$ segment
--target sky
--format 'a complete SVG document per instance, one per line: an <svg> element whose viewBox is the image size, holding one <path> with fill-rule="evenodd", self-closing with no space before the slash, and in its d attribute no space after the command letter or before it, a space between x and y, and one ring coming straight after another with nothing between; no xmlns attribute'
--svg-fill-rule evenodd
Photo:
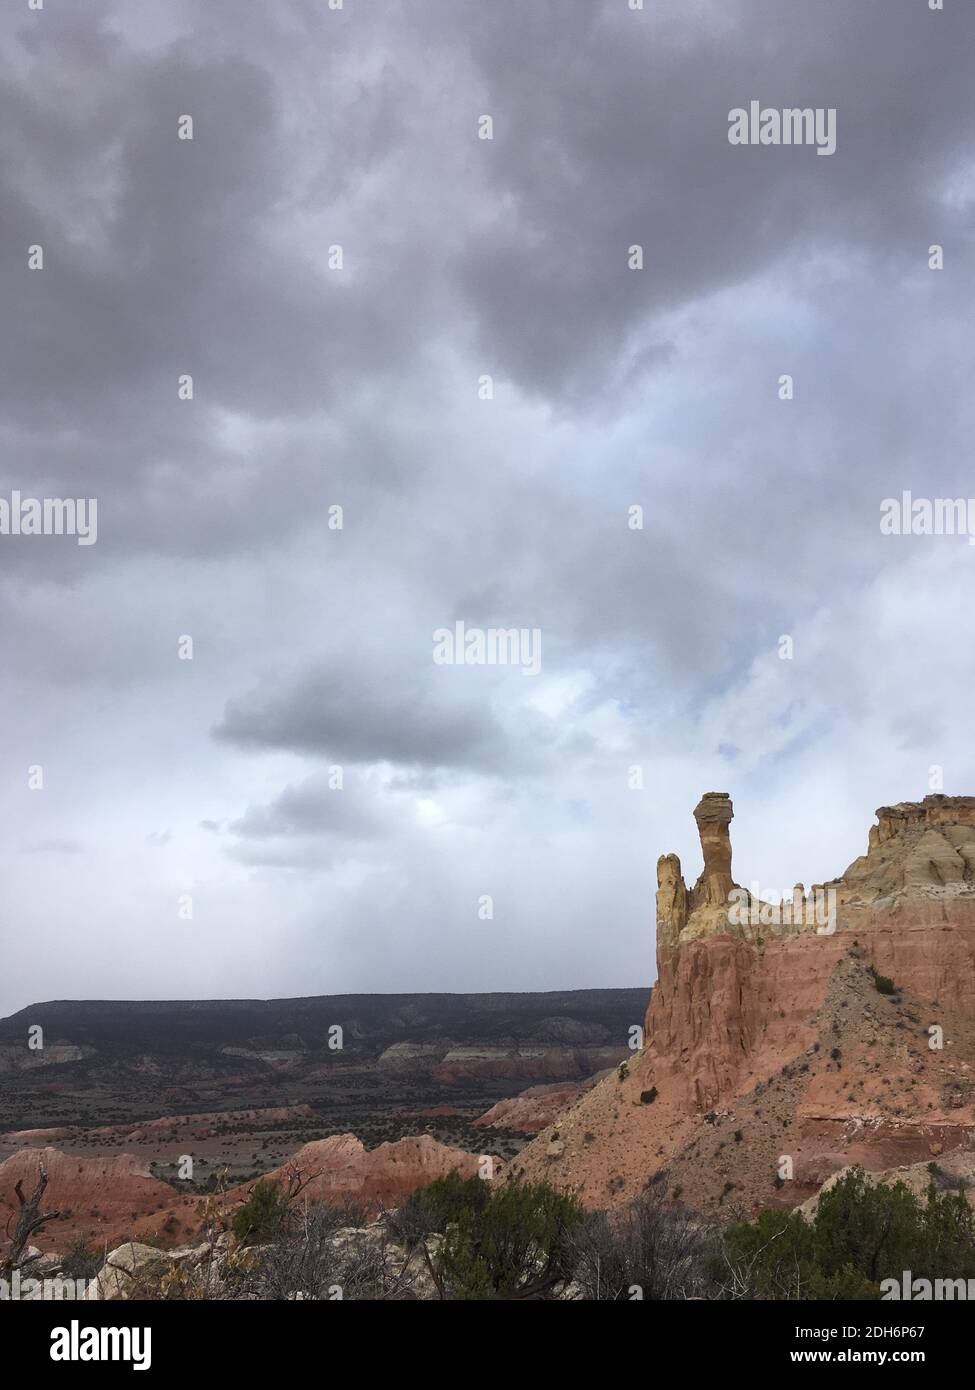
<svg viewBox="0 0 975 1390"><path fill-rule="evenodd" d="M90 0L4 6L0 87L0 498L96 498L98 536L0 534L0 1015L49 998L275 997L341 992L527 990L643 985L653 979L655 859L675 850L690 883L702 867L692 809L706 790L732 794L735 877L769 895L835 876L864 849L875 807L940 791L975 794L971 725L975 549L967 535L884 534L884 499L972 497L975 7L955 0L681 0L373 0ZM836 147L730 142L731 111L834 110ZM437 630L536 633L539 667L436 661Z"/></svg>

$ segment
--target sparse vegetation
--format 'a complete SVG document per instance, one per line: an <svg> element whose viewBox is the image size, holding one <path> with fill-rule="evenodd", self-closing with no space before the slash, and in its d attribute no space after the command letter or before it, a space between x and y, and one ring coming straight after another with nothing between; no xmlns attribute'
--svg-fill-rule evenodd
<svg viewBox="0 0 975 1390"><path fill-rule="evenodd" d="M708 1266L717 1249L717 1240L710 1227L678 1204L681 1188L675 1188L669 1203L660 1184L653 1184L619 1213L590 1213L571 1240L576 1260L574 1277L586 1299L601 1301L631 1301L636 1289L643 1300L674 1300L706 1296L712 1284Z"/></svg>
<svg viewBox="0 0 975 1390"><path fill-rule="evenodd" d="M478 1210L469 1207L446 1231L441 1253L441 1276L446 1296L465 1301L549 1297L570 1279L575 1264L571 1237L584 1218L583 1209L572 1199L544 1183L514 1183L499 1190Z"/></svg>
<svg viewBox="0 0 975 1390"><path fill-rule="evenodd" d="M576 1202L545 1183L514 1183L494 1191L480 1178L463 1179L454 1173L418 1190L387 1218L391 1230L408 1248L427 1241L431 1235L443 1235L433 1272L442 1297L463 1300L490 1300L549 1296L568 1279L571 1268L569 1237L583 1219L583 1212Z"/></svg>
<svg viewBox="0 0 975 1390"><path fill-rule="evenodd" d="M858 1167L821 1194L814 1219L808 1223L799 1213L766 1210L753 1222L735 1224L725 1233L720 1259L712 1268L723 1298L744 1299L872 1300L880 1298L880 1281L909 1269L914 1277L935 1279L949 1269L953 1277L975 1277L975 1214L962 1195L938 1193L933 1182L922 1201L903 1184L872 1183Z"/></svg>
<svg viewBox="0 0 975 1390"><path fill-rule="evenodd" d="M441 1233L461 1219L478 1215L490 1199L490 1190L487 1183L478 1177L465 1179L453 1172L415 1191L387 1218L395 1237L410 1247L429 1234L436 1232Z"/></svg>
<svg viewBox="0 0 975 1390"><path fill-rule="evenodd" d="M260 1244L272 1239L280 1233L288 1204L276 1183L262 1178L256 1184L248 1200L234 1213L231 1223L231 1229L236 1239L243 1244Z"/></svg>

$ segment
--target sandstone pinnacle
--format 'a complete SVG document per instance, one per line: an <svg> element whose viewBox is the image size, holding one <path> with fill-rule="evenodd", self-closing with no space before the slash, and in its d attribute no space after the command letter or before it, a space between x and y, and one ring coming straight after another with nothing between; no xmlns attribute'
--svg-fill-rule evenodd
<svg viewBox="0 0 975 1390"><path fill-rule="evenodd" d="M694 812L699 834L704 862L704 871L695 892L702 887L704 891L697 900L712 906L727 905L729 893L735 885L731 873L732 854L729 827L733 814L733 805L727 792L708 792L702 797Z"/></svg>

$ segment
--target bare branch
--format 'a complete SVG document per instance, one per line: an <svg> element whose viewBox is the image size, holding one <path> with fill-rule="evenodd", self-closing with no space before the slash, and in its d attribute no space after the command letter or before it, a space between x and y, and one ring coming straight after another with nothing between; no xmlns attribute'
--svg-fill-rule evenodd
<svg viewBox="0 0 975 1390"><path fill-rule="evenodd" d="M39 1177L30 1199L24 1196L22 1178L16 1182L14 1189L19 1205L18 1220L7 1251L0 1264L5 1268L14 1269L32 1261L34 1256L25 1261L23 1257L32 1235L48 1222L61 1216L61 1211L41 1213L40 1206L48 1184L48 1175L43 1163L39 1163ZM8 1218L7 1233L10 1224Z"/></svg>

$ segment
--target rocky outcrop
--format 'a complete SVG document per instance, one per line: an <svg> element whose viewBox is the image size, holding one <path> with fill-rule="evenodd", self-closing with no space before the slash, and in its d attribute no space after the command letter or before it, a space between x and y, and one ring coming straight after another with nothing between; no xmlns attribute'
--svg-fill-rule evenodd
<svg viewBox="0 0 975 1390"><path fill-rule="evenodd" d="M704 795L693 813L698 829L704 861L704 868L692 894L692 905L722 905L727 903L729 894L734 885L731 872L732 855L729 828L734 813L729 793L711 793Z"/></svg>
<svg viewBox="0 0 975 1390"><path fill-rule="evenodd" d="M440 1299L441 1290L435 1277L444 1236L434 1232L404 1244L397 1240L387 1218L362 1226L322 1225L320 1221L293 1225L264 1245L240 1245L226 1232L197 1246L165 1250L127 1241L109 1252L95 1278L84 1282L76 1297L102 1301L273 1299L325 1301L340 1298L392 1301Z"/></svg>
<svg viewBox="0 0 975 1390"><path fill-rule="evenodd" d="M975 797L950 797L938 794L926 796L922 802L907 802L877 809L877 824L870 830L867 854L857 859L833 885L837 891L841 924L854 929L903 923L914 926L946 924L975 926Z"/></svg>
<svg viewBox="0 0 975 1390"><path fill-rule="evenodd" d="M750 893L736 885L732 875L732 853L729 827L733 816L733 805L727 792L704 793L694 812L704 863L702 872L690 891L686 887L679 858L674 854L661 855L657 864L657 899L656 906L658 963L686 942L726 931L752 941L758 933L749 929L756 909L766 905L755 903Z"/></svg>
<svg viewBox="0 0 975 1390"><path fill-rule="evenodd" d="M86 1298L102 1300L125 1300L145 1297L150 1287L162 1283L163 1279L176 1262L172 1255L134 1241L129 1241L109 1252L101 1269L86 1293Z"/></svg>
<svg viewBox="0 0 975 1390"><path fill-rule="evenodd" d="M548 1042L537 1045L512 1043L508 1046L398 1043L385 1050L378 1060L379 1067L389 1075L404 1076L426 1075L447 1088L473 1080L514 1082L548 1079L584 1079L598 1070L614 1065L625 1056L625 1037L614 1043L608 1039L603 1045L593 1041L593 1035L605 1035L607 1030L593 1026L585 1027L573 1021L554 1020L547 1033L562 1032L558 1046Z"/></svg>
<svg viewBox="0 0 975 1390"><path fill-rule="evenodd" d="M558 1078L575 1079L587 1077L596 1071L612 1066L626 1055L625 1043L621 1040L617 1045L601 1047L534 1048L522 1046L516 1049L468 1048L451 1048L432 1072L439 1082L450 1084L477 1079L515 1082L527 1079Z"/></svg>
<svg viewBox="0 0 975 1390"><path fill-rule="evenodd" d="M733 810L726 794L708 793L696 809L705 868L691 890L686 888L676 855L658 860L658 976L645 1022L645 1047L613 1076L570 1105L517 1158L512 1169L570 1186L595 1205L624 1200L662 1170L683 1194L705 1208L735 1191L737 1201L755 1206L803 1201L831 1172L854 1160L869 1169L919 1161L936 1145L944 1152L975 1146L975 798L932 797L879 810L866 853L839 878L804 893L800 886L784 906L759 902L733 883L728 829ZM829 900L829 914L806 911L815 893ZM781 1158L788 1158L792 1177L779 1177ZM931 1046L938 1029L944 1045Z"/></svg>
<svg viewBox="0 0 975 1390"><path fill-rule="evenodd" d="M657 946L658 956L661 951L670 952L678 945L683 931L687 924L690 911L687 889L682 875L680 860L676 854L671 853L660 856L657 863L657 885L656 904Z"/></svg>
<svg viewBox="0 0 975 1390"><path fill-rule="evenodd" d="M528 1088L516 1096L499 1101L473 1123L480 1127L493 1127L535 1134L553 1122L558 1114L596 1084L604 1073L600 1073L583 1082L567 1082Z"/></svg>
<svg viewBox="0 0 975 1390"><path fill-rule="evenodd" d="M69 1043L57 1043L53 1042L35 1050L25 1046L0 1046L0 1075L34 1070L79 1061L93 1055L94 1049Z"/></svg>
<svg viewBox="0 0 975 1390"><path fill-rule="evenodd" d="M309 1180L302 1190L311 1199L330 1201L354 1198L373 1209L394 1205L417 1187L456 1171L465 1177L476 1176L501 1165L501 1160L487 1154L477 1155L441 1143L429 1135L411 1136L369 1150L352 1134L332 1135L303 1145L287 1163L267 1174L268 1179L286 1186L293 1173ZM245 1184L231 1190L228 1194L229 1203L246 1199L253 1184Z"/></svg>
<svg viewBox="0 0 975 1390"><path fill-rule="evenodd" d="M943 923L975 925L975 798L938 795L877 809L877 824L870 829L867 853L853 862L839 878L812 887L807 895L801 883L783 903L764 903L733 881L729 825L734 813L728 793L706 793L695 810L705 869L689 892L684 884L679 858L673 854L661 855L657 865L657 954L659 959L689 941L724 933L761 945L768 938L813 930L822 936L839 928L862 929L902 923L918 926Z"/></svg>

